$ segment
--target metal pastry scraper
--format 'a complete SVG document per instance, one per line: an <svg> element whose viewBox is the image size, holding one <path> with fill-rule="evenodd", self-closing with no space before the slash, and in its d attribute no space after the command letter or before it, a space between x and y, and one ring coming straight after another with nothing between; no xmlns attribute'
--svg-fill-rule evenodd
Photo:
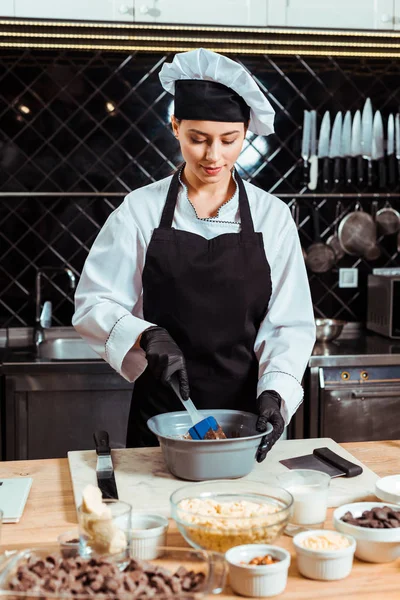
<svg viewBox="0 0 400 600"><path fill-rule="evenodd" d="M114 470L111 455L111 451L109 443L109 436L107 431L98 431L93 434L95 443L97 456L97 462L96 471L98 486L101 490L103 499L118 499L118 495L114 473Z"/></svg>
<svg viewBox="0 0 400 600"><path fill-rule="evenodd" d="M342 476L353 477L360 475L363 471L362 467L345 459L326 447L314 449L313 454L296 457L279 461L283 465L290 469L307 469L321 471L328 474L333 478Z"/></svg>

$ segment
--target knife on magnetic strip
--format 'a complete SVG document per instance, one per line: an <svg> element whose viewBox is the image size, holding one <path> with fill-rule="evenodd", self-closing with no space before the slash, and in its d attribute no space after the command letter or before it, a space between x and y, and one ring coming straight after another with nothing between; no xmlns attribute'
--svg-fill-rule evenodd
<svg viewBox="0 0 400 600"><path fill-rule="evenodd" d="M113 465L111 455L111 451L109 443L109 436L107 431L98 431L93 434L97 456L97 464L96 468L97 482L102 494L103 499L118 499L118 495L115 478Z"/></svg>
<svg viewBox="0 0 400 600"><path fill-rule="evenodd" d="M338 185L341 181L341 172L342 144L341 142L343 118L340 110L336 115L333 125L332 130L329 151L329 157L334 160L333 175L334 183Z"/></svg>
<svg viewBox="0 0 400 600"><path fill-rule="evenodd" d="M344 118L342 130L341 143L341 153L345 160L345 184L352 184L352 168L351 145L352 119L350 111L347 111Z"/></svg>
<svg viewBox="0 0 400 600"><path fill-rule="evenodd" d="M330 132L331 124L330 119L330 115L329 111L326 111L323 117L320 129L318 143L318 158L323 160L323 170L322 168L323 176L323 184L325 189L328 189L330 185L330 171L329 150Z"/></svg>
<svg viewBox="0 0 400 600"><path fill-rule="evenodd" d="M351 152L352 156L356 158L357 170L357 182L361 185L364 181L364 165L362 153L361 142L361 114L360 110L357 110L354 116L352 125L351 142Z"/></svg>
<svg viewBox="0 0 400 600"><path fill-rule="evenodd" d="M390 186L395 186L397 178L397 173L395 151L394 141L395 133L395 126L394 115L390 114L388 118L387 131L387 150L388 172L388 177Z"/></svg>

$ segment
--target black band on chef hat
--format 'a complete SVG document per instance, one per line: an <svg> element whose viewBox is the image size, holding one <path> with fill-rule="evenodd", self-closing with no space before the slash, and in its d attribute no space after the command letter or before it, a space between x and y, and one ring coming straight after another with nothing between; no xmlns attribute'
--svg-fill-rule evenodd
<svg viewBox="0 0 400 600"><path fill-rule="evenodd" d="M220 83L206 80L189 80L175 80L174 111L175 117L180 120L183 119L228 122L241 122L248 123L250 116L250 109L242 97L230 88Z"/></svg>

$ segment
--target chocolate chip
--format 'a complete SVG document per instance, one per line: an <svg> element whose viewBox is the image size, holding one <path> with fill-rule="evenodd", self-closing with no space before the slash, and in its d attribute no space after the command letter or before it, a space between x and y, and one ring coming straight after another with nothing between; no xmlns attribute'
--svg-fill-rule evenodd
<svg viewBox="0 0 400 600"><path fill-rule="evenodd" d="M204 572L197 573L181 567L174 574L163 567L147 562L131 559L125 570L121 572L115 563L106 559L95 559L86 560L79 557L57 557L50 555L44 560L33 555L25 563L18 566L16 574L8 581L8 588L16 592L33 592L37 594L67 594L83 596L95 596L99 594L111 594L119 600L142 600L160 597L171 598L185 591L197 590L203 586L206 578Z"/></svg>
<svg viewBox="0 0 400 600"><path fill-rule="evenodd" d="M354 517L350 511L346 512L340 519L351 525L374 529L393 528L400 527L400 511L397 511L387 506L381 507L374 507L370 510L365 510L360 517Z"/></svg>

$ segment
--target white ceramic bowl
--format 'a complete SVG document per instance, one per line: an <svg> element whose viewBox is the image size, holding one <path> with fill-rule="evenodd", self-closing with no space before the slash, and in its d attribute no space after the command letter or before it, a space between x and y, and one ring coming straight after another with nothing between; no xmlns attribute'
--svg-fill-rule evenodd
<svg viewBox="0 0 400 600"><path fill-rule="evenodd" d="M159 547L166 546L166 536L169 523L167 518L156 514L138 514L132 514L132 531L131 556L138 559L149 560L157 558L163 554Z"/></svg>
<svg viewBox="0 0 400 600"><path fill-rule="evenodd" d="M375 486L375 493L378 498L385 502L388 502L394 504L400 504L400 475L393 475L377 479Z"/></svg>
<svg viewBox="0 0 400 600"><path fill-rule="evenodd" d="M338 550L316 550L303 547L302 543L306 538L311 536L326 535L330 530L309 530L297 534L293 539L297 557L297 565L300 573L307 578L318 580L336 580L343 579L349 575L352 569L354 554L356 547L356 543L353 537L346 535L344 536L351 542L348 547Z"/></svg>
<svg viewBox="0 0 400 600"><path fill-rule="evenodd" d="M234 592L241 595L251 597L270 597L275 596L283 592L286 587L288 574L291 558L289 552L282 548L276 546L263 544L248 544L234 547L226 552L225 558L229 565L229 576L230 584ZM268 555L269 554L280 559L279 562L269 565L251 566L247 564L240 564L243 562L247 563L256 557Z"/></svg>
<svg viewBox="0 0 400 600"><path fill-rule="evenodd" d="M379 502L361 502L343 505L336 509L333 514L333 523L336 530L352 536L356 539L357 546L355 554L357 558L366 562L381 563L393 561L400 556L400 528L386 529L371 529L348 524L341 520L342 515L349 511L356 517L361 516L362 512L377 507L389 506L396 510L400 510L398 505Z"/></svg>

